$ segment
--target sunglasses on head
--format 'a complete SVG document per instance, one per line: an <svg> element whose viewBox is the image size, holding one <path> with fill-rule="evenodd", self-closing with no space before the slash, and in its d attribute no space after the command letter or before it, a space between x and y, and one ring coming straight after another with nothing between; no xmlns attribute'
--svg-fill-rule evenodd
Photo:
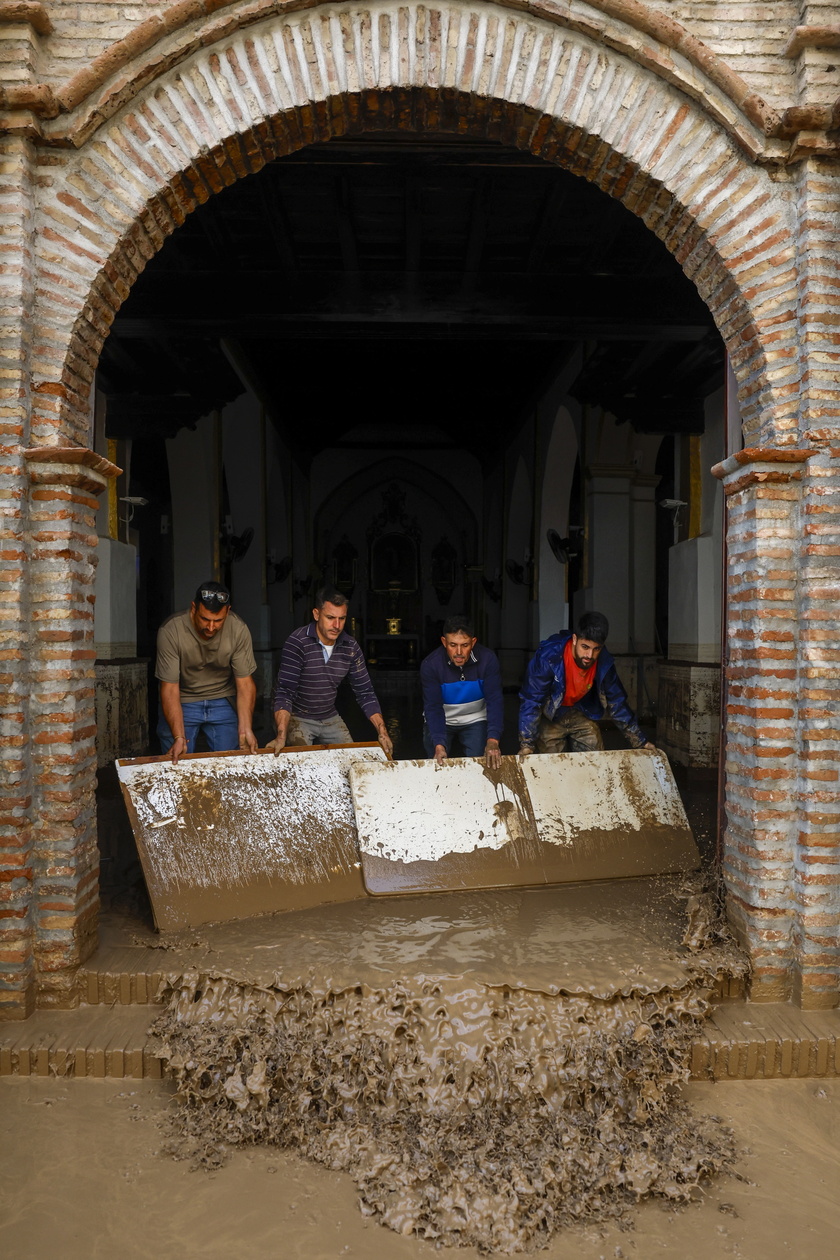
<svg viewBox="0 0 840 1260"><path fill-rule="evenodd" d="M201 602L208 606L213 602L223 606L229 602L229 595L225 592L201 588L200 591Z"/></svg>

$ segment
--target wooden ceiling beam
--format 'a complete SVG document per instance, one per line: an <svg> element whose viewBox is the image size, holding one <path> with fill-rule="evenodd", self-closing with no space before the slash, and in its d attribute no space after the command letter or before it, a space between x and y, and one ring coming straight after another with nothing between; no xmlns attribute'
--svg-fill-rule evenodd
<svg viewBox="0 0 840 1260"><path fill-rule="evenodd" d="M294 278L298 270L298 261L278 179L272 178L256 180L255 184L273 245L285 277L290 280ZM280 174L273 170L271 174Z"/></svg>
<svg viewBox="0 0 840 1260"><path fill-rule="evenodd" d="M538 221L527 259L526 272L532 274L543 270L545 257L552 242L563 207L569 195L569 185L564 181L556 181L549 185L543 199Z"/></svg>
<svg viewBox="0 0 840 1260"><path fill-rule="evenodd" d="M422 264L422 208L420 186L420 181L415 177L408 175L403 182L404 220L404 281L403 290L407 305L413 309L416 304L418 291L418 279Z"/></svg>
<svg viewBox="0 0 840 1260"><path fill-rule="evenodd" d="M469 298L476 290L488 229L492 207L492 184L489 176L481 175L475 181L471 202L470 221L460 293L463 298Z"/></svg>
<svg viewBox="0 0 840 1260"><path fill-rule="evenodd" d="M357 299L361 290L361 280L358 245L353 219L352 194L352 187L347 175L340 175L335 181L335 199L337 231L344 273L344 289L353 299Z"/></svg>
<svg viewBox="0 0 840 1260"><path fill-rule="evenodd" d="M706 325L685 325L586 319L573 316L515 317L479 313L423 312L386 312L381 315L358 312L319 314L304 312L270 315L259 313L226 317L213 315L155 319L121 318L111 335L119 340L157 340L161 337L232 338L243 340L367 338L409 340L429 338L454 338L480 341L485 339L580 341L625 341L699 342L708 332Z"/></svg>

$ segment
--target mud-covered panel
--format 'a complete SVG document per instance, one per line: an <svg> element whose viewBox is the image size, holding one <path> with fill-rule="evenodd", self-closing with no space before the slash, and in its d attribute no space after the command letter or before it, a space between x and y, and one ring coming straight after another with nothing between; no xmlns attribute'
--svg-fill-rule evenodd
<svg viewBox="0 0 840 1260"><path fill-rule="evenodd" d="M518 758L507 757L499 771L487 771L480 759L452 759L439 766L433 760L387 763L384 774L372 773L373 765L354 765L350 773L365 886L373 894L539 885L546 882L533 813Z"/></svg>
<svg viewBox="0 0 840 1260"><path fill-rule="evenodd" d="M157 925L164 931L270 911L293 909L365 895L359 869L354 816L347 775L350 762L385 758L378 745L307 752L288 752L276 758L266 754L189 758L176 765L163 761L134 765L118 763L118 771L138 846Z"/></svg>
<svg viewBox="0 0 840 1260"><path fill-rule="evenodd" d="M681 799L667 759L661 752L626 750L586 753L535 754L522 760L523 778L528 788L541 838L547 842L563 846L574 844L577 838L591 831L642 832L653 823L690 835L690 829Z"/></svg>
<svg viewBox="0 0 840 1260"><path fill-rule="evenodd" d="M620 752L504 757L499 771L487 770L480 759L454 759L439 767L431 761L354 766L350 773L365 887L372 895L523 886L650 875L696 869L700 859L668 763L661 754L627 751Z"/></svg>
<svg viewBox="0 0 840 1260"><path fill-rule="evenodd" d="M591 753L571 753L530 756L524 761L523 770L542 847L548 882L641 876L693 870L700 866L699 854L667 758L661 753L637 749Z"/></svg>

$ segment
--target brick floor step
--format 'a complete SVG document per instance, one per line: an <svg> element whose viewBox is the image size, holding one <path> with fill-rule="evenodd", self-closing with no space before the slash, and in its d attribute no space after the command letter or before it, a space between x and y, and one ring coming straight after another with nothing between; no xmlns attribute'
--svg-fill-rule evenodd
<svg viewBox="0 0 840 1260"><path fill-rule="evenodd" d="M77 978L77 991L82 1002L92 1005L100 1004L126 1006L155 1004L163 973L155 969L161 959L160 951L112 947L107 950L100 950L80 971ZM176 963L171 970L178 971Z"/></svg>
<svg viewBox="0 0 840 1260"><path fill-rule="evenodd" d="M702 1036L692 1048L691 1072L694 1079L735 1080L840 1076L840 1010L805 1011L787 1004L769 1004L734 1001L715 1006Z"/></svg>
<svg viewBox="0 0 840 1260"><path fill-rule="evenodd" d="M161 1064L150 1048L147 1030L156 1012L143 1005L97 1004L70 1010L39 1011L26 1022L0 1024L0 1075L23 1075L102 1078L161 1078ZM840 1011L803 1011L789 1005L753 1004L735 1001L716 1007L692 1050L691 1071L693 1079L736 1080L807 1077L840 1076Z"/></svg>
<svg viewBox="0 0 840 1260"><path fill-rule="evenodd" d="M144 1006L130 1008L99 1005L69 1010L39 1011L24 1022L0 1024L0 1075L141 1079L162 1077L161 1062L151 1051L147 1031L155 1013Z"/></svg>

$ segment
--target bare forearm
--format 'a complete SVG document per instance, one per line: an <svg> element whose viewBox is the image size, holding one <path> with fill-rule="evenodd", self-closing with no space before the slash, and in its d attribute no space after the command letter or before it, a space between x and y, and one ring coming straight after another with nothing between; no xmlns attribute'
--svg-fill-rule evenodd
<svg viewBox="0 0 840 1260"><path fill-rule="evenodd" d="M237 713L240 730L251 728L256 700L256 687L252 677L236 680L237 687L236 702Z"/></svg>
<svg viewBox="0 0 840 1260"><path fill-rule="evenodd" d="M253 677L236 677L236 704L238 724L239 748L254 753L257 748L257 741L252 728L253 715L256 699L256 688Z"/></svg>
<svg viewBox="0 0 840 1260"><path fill-rule="evenodd" d="M160 698L164 716L174 739L184 738L184 723L182 707L180 697L180 689L178 683L169 683L161 682L160 687Z"/></svg>
<svg viewBox="0 0 840 1260"><path fill-rule="evenodd" d="M393 755L393 745L387 730L386 725L381 713L375 713L370 716L370 720L376 730L378 741L389 760Z"/></svg>
<svg viewBox="0 0 840 1260"><path fill-rule="evenodd" d="M160 687L160 699L164 717L170 729L173 739L168 755L173 764L177 764L179 758L188 750L188 743L185 734L183 711L180 696L180 684L161 682Z"/></svg>
<svg viewBox="0 0 840 1260"><path fill-rule="evenodd" d="M291 717L291 711L283 709L279 709L274 711L274 717L277 733L275 739L268 744L268 748L274 751L275 756L279 754L286 744L288 732L288 728Z"/></svg>

